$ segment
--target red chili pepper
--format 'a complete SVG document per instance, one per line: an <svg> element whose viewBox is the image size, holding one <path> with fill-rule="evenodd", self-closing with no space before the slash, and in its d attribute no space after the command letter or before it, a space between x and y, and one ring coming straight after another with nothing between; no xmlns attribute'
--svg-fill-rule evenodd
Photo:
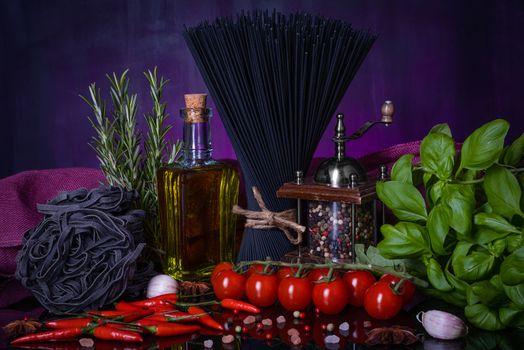
<svg viewBox="0 0 524 350"><path fill-rule="evenodd" d="M244 311L257 314L261 312L259 308L252 304L242 301L234 299L230 299L226 298L221 301L220 304L222 307L228 309Z"/></svg>
<svg viewBox="0 0 524 350"><path fill-rule="evenodd" d="M145 330L154 335L162 337L166 336L174 336L191 333L195 333L201 329L201 327L197 325L187 325L177 324L166 322L156 321L144 319L136 322L136 324L142 326Z"/></svg>
<svg viewBox="0 0 524 350"><path fill-rule="evenodd" d="M115 317L124 315L129 313L129 311L115 310L101 310L99 311L88 311L88 314L95 315L93 316L108 317ZM141 310L143 309L139 309L137 310L133 310L131 311L136 311Z"/></svg>
<svg viewBox="0 0 524 350"><path fill-rule="evenodd" d="M45 322L44 325L49 328L55 329L74 328L81 327L79 328L85 327L89 327L87 326L93 325L93 318L87 317L83 318L74 318L66 319L50 320Z"/></svg>
<svg viewBox="0 0 524 350"><path fill-rule="evenodd" d="M205 316L200 316L198 321L202 324L211 328L223 331L224 329L222 325L220 324L210 316L208 315L203 315ZM202 308L195 306L191 306L187 309L188 313L193 315L198 314L207 313Z"/></svg>
<svg viewBox="0 0 524 350"><path fill-rule="evenodd" d="M115 328L104 326L99 326L94 328L90 333L99 339L106 340L114 340L124 342L143 342L143 338L139 333L132 331L115 329Z"/></svg>
<svg viewBox="0 0 524 350"><path fill-rule="evenodd" d="M167 317L167 322L189 322L198 321L199 317L200 316L188 317L192 315L191 314L177 310L164 315Z"/></svg>
<svg viewBox="0 0 524 350"><path fill-rule="evenodd" d="M115 304L115 309L121 311L138 311L143 309L143 308L137 305L124 301L120 301Z"/></svg>
<svg viewBox="0 0 524 350"><path fill-rule="evenodd" d="M132 305L139 307L146 307L148 308L162 305L171 306L176 303L177 299L177 295L174 293L167 293L169 294L165 294L157 296L147 299L131 302Z"/></svg>
<svg viewBox="0 0 524 350"><path fill-rule="evenodd" d="M35 342L46 341L75 338L82 335L82 327L75 327L73 328L58 329L50 331L31 334L24 336L18 338L12 341L11 344L18 344Z"/></svg>
<svg viewBox="0 0 524 350"><path fill-rule="evenodd" d="M198 316L192 317L190 317L191 315L187 313L180 311L176 310L178 311L174 311L167 314L156 314L146 317L145 319L157 321L168 322L177 322L181 323L197 321L199 317Z"/></svg>
<svg viewBox="0 0 524 350"><path fill-rule="evenodd" d="M177 298L178 300L178 295L174 293L169 293L160 295L147 299L148 300L153 300L157 299L164 300L168 300L172 302L176 302Z"/></svg>
<svg viewBox="0 0 524 350"><path fill-rule="evenodd" d="M145 308L152 308L160 306L173 306L174 302L168 300L160 299L149 299L145 300L137 301L130 303L130 304L136 307Z"/></svg>
<svg viewBox="0 0 524 350"><path fill-rule="evenodd" d="M154 310L149 310L145 309L147 310L142 310L133 312L116 317L114 320L120 321L128 323L145 317L154 314Z"/></svg>
<svg viewBox="0 0 524 350"><path fill-rule="evenodd" d="M153 310L156 313L163 313L173 311L175 310L175 305L156 305L158 306L153 306L148 308L149 310Z"/></svg>

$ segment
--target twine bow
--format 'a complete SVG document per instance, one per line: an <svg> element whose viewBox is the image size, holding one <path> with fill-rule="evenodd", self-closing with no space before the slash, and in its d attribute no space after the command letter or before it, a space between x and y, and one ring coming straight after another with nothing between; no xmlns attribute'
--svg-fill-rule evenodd
<svg viewBox="0 0 524 350"><path fill-rule="evenodd" d="M305 227L296 223L296 216L295 209L290 209L280 212L273 212L268 210L257 187L253 186L252 189L255 199L262 211L253 211L244 209L236 205L233 208L233 213L244 216L247 218L245 226L250 228L259 229L269 229L276 228L281 230L292 244L298 244L302 242ZM288 232L291 229L297 232L297 237L295 238Z"/></svg>

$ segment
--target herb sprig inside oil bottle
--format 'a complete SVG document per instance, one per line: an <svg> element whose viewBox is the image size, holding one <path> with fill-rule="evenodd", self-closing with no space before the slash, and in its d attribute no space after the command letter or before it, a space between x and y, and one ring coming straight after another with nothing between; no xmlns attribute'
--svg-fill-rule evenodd
<svg viewBox="0 0 524 350"><path fill-rule="evenodd" d="M153 71L148 70L144 74L149 83L150 93L153 103L152 111L144 115L148 128L145 136L137 127L137 94L130 94L128 90L129 84L128 69L118 76L114 73L106 76L110 83L110 93L113 109L111 113L106 113L106 101L101 98L100 90L93 82L89 87L89 98L80 96L93 109L94 118L88 118L96 133L92 140L91 145L95 150L102 170L109 184L136 190L139 195L138 207L146 211L145 229L147 234L146 241L158 248L160 236L160 222L158 214L158 199L156 185L156 171L161 167L175 164L179 158L181 147L180 140L173 143L166 139L167 132L171 129L171 125L165 123L168 116L166 112L166 104L162 99L164 89L168 81L163 77L157 78L157 71L156 66Z"/></svg>

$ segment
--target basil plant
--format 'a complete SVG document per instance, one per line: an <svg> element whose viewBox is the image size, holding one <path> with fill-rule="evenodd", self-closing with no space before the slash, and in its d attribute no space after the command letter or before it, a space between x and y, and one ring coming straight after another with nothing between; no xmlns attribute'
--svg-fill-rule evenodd
<svg viewBox="0 0 524 350"><path fill-rule="evenodd" d="M408 258L415 259L425 267L425 276L431 286L423 291L427 294L463 308L467 320L476 327L487 330L498 330L507 327L524 327L524 244L523 240L524 206L522 191L524 184L522 161L524 150L524 133L509 146L503 147L510 123L499 118L478 128L465 141L458 152L448 124L435 125L423 140L420 147L420 163L413 165L413 155L407 154L397 160L391 171L391 181L377 183L377 195L399 220L395 225L387 224L381 227L383 239L378 245L378 250L383 257L390 259Z"/></svg>

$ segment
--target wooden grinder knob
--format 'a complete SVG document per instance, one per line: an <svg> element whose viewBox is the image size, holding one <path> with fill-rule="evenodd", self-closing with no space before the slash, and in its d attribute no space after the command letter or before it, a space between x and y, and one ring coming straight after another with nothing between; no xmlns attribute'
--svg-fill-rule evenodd
<svg viewBox="0 0 524 350"><path fill-rule="evenodd" d="M382 115L381 122L389 124L393 122L394 106L392 102L388 100L389 101L385 101L381 108L381 113Z"/></svg>

